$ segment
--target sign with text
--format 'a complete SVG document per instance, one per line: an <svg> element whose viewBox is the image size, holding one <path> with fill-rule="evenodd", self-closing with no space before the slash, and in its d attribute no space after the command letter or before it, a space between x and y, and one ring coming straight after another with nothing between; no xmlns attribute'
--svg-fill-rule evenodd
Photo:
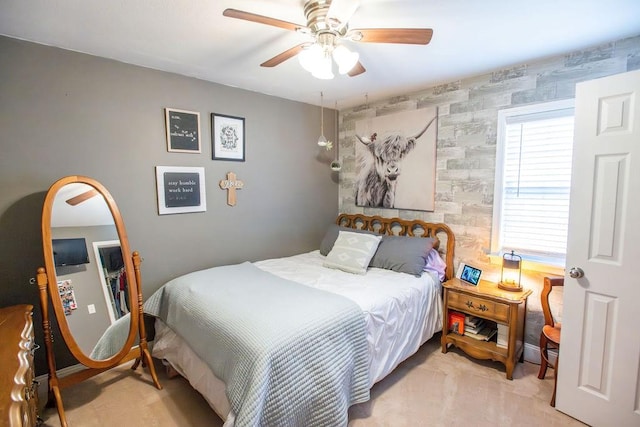
<svg viewBox="0 0 640 427"><path fill-rule="evenodd" d="M164 182L165 202L165 207L175 207L200 206L200 194L199 190L200 182L198 173L165 172L163 178Z"/></svg>
<svg viewBox="0 0 640 427"><path fill-rule="evenodd" d="M200 135L199 114L200 113L196 112L166 108L165 115L167 138L167 148L169 152L201 153Z"/></svg>
<svg viewBox="0 0 640 427"><path fill-rule="evenodd" d="M156 172L158 199L158 210L160 215L167 214L180 213L201 212L206 211L206 199L204 173L204 168L196 167L177 167L157 166Z"/></svg>

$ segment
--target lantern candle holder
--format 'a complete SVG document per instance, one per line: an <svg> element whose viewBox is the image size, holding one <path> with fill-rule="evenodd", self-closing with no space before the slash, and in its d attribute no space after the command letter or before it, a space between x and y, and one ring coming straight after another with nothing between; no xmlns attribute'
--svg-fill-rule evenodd
<svg viewBox="0 0 640 427"><path fill-rule="evenodd" d="M498 287L503 290L512 291L522 291L521 280L521 275L522 257L511 251L511 253L507 253L503 255L501 278Z"/></svg>

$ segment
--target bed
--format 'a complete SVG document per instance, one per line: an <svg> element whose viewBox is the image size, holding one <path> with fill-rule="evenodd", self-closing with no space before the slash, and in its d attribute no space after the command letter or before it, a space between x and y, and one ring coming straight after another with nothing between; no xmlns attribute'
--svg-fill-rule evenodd
<svg viewBox="0 0 640 427"><path fill-rule="evenodd" d="M191 273L169 281L145 302L145 312L156 316L153 355L188 380L225 422L225 426L276 425L347 425L349 406L369 400L369 389L388 374L442 328L441 281L452 277L455 237L447 225L411 220L342 213L328 230L318 250L288 257L214 268Z"/></svg>

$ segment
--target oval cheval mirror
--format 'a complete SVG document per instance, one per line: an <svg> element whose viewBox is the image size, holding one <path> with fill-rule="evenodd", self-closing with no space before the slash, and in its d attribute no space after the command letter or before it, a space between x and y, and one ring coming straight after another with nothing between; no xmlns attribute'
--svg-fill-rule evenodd
<svg viewBox="0 0 640 427"><path fill-rule="evenodd" d="M114 199L103 185L91 178L80 176L68 176L56 181L50 188L45 198L42 216L42 233L45 267L38 269L37 280L40 296L48 370L48 405L55 403L62 426L67 426L60 390L126 362L135 359L131 369L136 369L140 363L148 368L154 385L161 389L148 348L143 318L140 273L141 258L137 252L131 253L123 221ZM49 297L64 342L72 354L86 369L61 377L57 376L48 305Z"/></svg>

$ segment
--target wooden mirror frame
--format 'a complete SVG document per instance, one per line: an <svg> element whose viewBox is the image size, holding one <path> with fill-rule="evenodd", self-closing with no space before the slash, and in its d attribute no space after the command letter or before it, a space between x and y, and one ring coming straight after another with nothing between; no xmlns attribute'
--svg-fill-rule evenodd
<svg viewBox="0 0 640 427"><path fill-rule="evenodd" d="M48 371L48 407L54 402L58 410L61 426L67 426L60 390L66 387L77 383L135 358L132 369L136 369L140 363L148 367L154 384L158 389L162 389L157 377L148 347L143 317L140 266L141 260L139 252L131 252L123 220L116 204L108 190L96 180L83 176L67 176L56 181L49 189L44 201L41 225L45 266L38 269L36 279L39 289ZM103 197L112 215L120 243L127 279L130 304L130 320L128 336L121 350L107 359L101 360L92 359L82 351L69 327L57 286L57 278L52 243L51 223L54 201L60 189L71 183L81 183L93 187L97 194ZM56 370L52 331L49 319L48 294L51 301L62 338L72 354L86 369L58 378ZM133 346L137 335L139 339L138 347Z"/></svg>

